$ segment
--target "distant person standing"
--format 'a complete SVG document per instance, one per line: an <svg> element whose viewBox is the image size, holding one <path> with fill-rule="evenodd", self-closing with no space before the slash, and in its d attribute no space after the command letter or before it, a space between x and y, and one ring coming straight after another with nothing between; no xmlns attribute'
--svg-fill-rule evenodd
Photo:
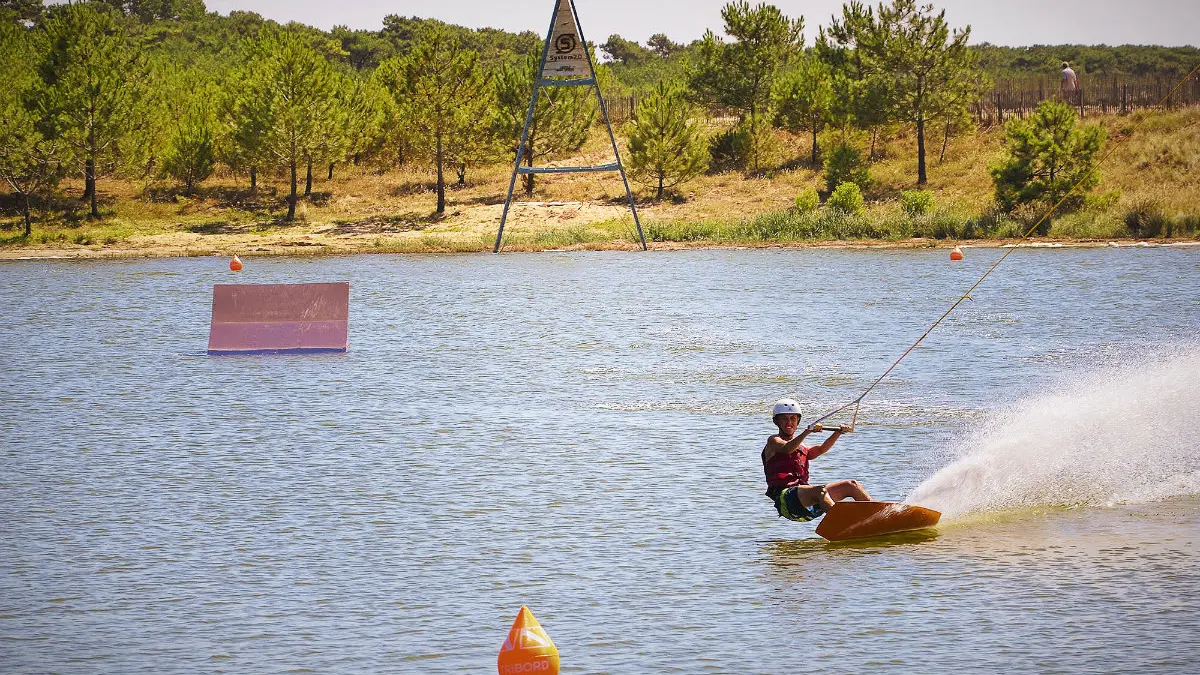
<svg viewBox="0 0 1200 675"><path fill-rule="evenodd" d="M1078 80L1076 73L1065 60L1062 64L1061 79L1061 86L1064 99L1070 104L1076 104L1079 89Z"/></svg>

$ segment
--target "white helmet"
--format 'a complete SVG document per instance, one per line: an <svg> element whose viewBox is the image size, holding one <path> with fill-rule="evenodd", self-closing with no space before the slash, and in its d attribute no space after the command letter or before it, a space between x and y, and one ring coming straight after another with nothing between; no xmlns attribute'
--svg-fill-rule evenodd
<svg viewBox="0 0 1200 675"><path fill-rule="evenodd" d="M772 417L782 414L793 414L800 415L801 413L799 405L794 399L780 399L773 404L772 413Z"/></svg>

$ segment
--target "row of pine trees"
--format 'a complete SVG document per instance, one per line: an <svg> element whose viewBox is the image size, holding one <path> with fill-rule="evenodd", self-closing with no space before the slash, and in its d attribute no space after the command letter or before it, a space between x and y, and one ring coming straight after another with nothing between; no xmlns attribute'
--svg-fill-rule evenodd
<svg viewBox="0 0 1200 675"><path fill-rule="evenodd" d="M159 0L155 2L93 2L43 7L39 0L22 0L0 14L0 173L23 202L28 232L30 198L50 191L66 176L82 176L91 216L99 217L96 184L102 177L172 178L189 194L220 167L247 177L253 190L262 171L288 179L287 220L294 219L298 199L312 191L314 170L330 179L339 163L366 163L383 167L418 162L436 171L437 214L445 211L447 182L465 183L472 167L513 160L539 65L541 39L535 35L467 30L437 22L387 17L384 24L400 48L382 50L369 32L334 29L341 39L299 24L281 26L241 11L224 18L205 13L201 0ZM916 184L925 184L931 126L939 126L943 140L970 126L968 106L989 85L968 42L971 30L949 28L943 14L909 0L896 0L873 8L854 1L805 49L803 17L789 18L773 5L731 2L721 10L727 40L711 32L685 49L686 58L640 100L625 131L630 175L661 195L709 169L757 172L780 164L779 132L811 136L811 163L823 166L830 190L845 181L865 185L878 130L903 126L913 130ZM587 87L543 88L521 158L529 166L582 148L598 119L597 99ZM603 91L619 88L612 67L601 66L597 74ZM702 121L707 114L735 121L714 135ZM524 189L532 195L534 175L527 175ZM664 41L663 58L679 46ZM199 30L219 19L219 30Z"/></svg>

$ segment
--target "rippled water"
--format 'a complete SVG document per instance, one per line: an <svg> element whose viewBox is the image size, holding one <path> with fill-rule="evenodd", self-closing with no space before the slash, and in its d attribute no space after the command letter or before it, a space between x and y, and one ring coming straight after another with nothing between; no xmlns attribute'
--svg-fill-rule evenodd
<svg viewBox="0 0 1200 675"><path fill-rule="evenodd" d="M969 248L966 263L951 265L944 251L790 250L252 259L236 278L220 259L0 264L0 394L0 671L8 673L341 672L488 673L519 606L528 604L559 648L565 673L924 672L1195 672L1200 670L1200 517L1197 391L1200 249L1019 250L864 403L859 430L814 464L814 481L859 477L878 499L967 484L955 461L1029 473L1043 488L971 493L937 531L843 545L828 545L807 526L779 520L764 495L759 455L773 398L795 396L811 416L854 398L1001 253ZM351 351L343 356L206 357L212 284L351 281ZM1103 471L1063 469L1097 461L1159 490L1109 492ZM1105 374L1118 364L1162 376L1135 382L1134 397ZM973 473L987 487L1001 474Z"/></svg>

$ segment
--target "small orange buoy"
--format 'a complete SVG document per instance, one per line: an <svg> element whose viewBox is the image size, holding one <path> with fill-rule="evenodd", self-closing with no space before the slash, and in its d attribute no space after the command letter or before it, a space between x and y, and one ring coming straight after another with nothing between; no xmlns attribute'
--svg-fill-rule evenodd
<svg viewBox="0 0 1200 675"><path fill-rule="evenodd" d="M560 666L558 651L554 644L528 608L522 606L498 655L498 675L520 675L530 673L541 675L558 675Z"/></svg>
<svg viewBox="0 0 1200 675"><path fill-rule="evenodd" d="M964 257L960 247L956 245L950 254L950 261L960 261L964 259Z"/></svg>
<svg viewBox="0 0 1200 675"><path fill-rule="evenodd" d="M235 255L231 261L230 260L229 266L231 271L241 271L243 267L243 263L240 261L239 257Z"/></svg>

